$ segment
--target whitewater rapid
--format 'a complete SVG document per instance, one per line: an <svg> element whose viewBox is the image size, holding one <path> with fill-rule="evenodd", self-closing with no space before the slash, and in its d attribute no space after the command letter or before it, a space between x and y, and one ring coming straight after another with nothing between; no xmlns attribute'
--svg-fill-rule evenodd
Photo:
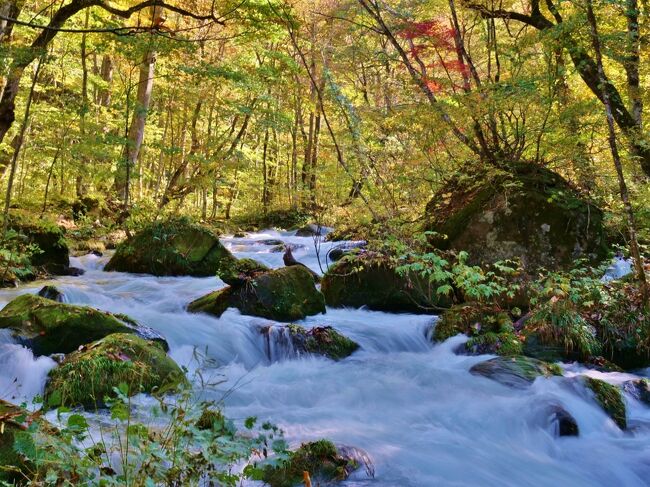
<svg viewBox="0 0 650 487"><path fill-rule="evenodd" d="M258 330L273 323L265 319L243 316L231 308L220 318L187 313L184 308L191 300L225 285L217 278L158 278L153 276L102 272L108 258L90 255L72 260L72 265L86 269L85 275L46 281L62 290L68 302L126 314L164 334L170 345L170 354L179 364L196 369L196 349L211 359L211 372L227 381L211 392L213 399L225 398L226 414L239 422L250 415L280 425L291 443L324 438L366 450L375 465L375 479L369 479L361 469L344 486L553 486L650 486L650 408L626 395L629 430L622 433L582 389L561 378L539 379L527 390L514 390L468 372L471 366L491 356L458 356L453 352L465 338L460 336L434 346L429 339L436 318L429 316L375 312L366 310L328 309L326 314L300 321L303 326L330 325L360 344L361 349L340 363L319 357L299 357L280 343L269 344ZM19 403L41 394L48 372L56 363L48 357L34 358L30 351L12 341L8 333L0 333L0 397ZM274 268L282 265L282 252L273 252L273 239L294 245L294 257L320 273L313 238L272 231L223 240L237 257L252 257ZM560 405L577 420L580 437L557 437L548 419L548 409ZM638 377L631 374L605 374L570 365L565 367L568 376L587 373L616 384ZM46 282L36 282L16 289L0 290L0 307L19 294L38 291ZM333 244L323 243L320 252L323 269L326 253Z"/></svg>

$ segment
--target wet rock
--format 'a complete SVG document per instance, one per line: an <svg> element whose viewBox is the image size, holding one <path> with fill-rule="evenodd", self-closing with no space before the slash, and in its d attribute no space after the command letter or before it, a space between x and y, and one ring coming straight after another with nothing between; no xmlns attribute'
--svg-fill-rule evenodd
<svg viewBox="0 0 650 487"><path fill-rule="evenodd" d="M304 245L292 243L283 243L273 247L270 252L276 253L285 252L287 248L293 251L301 249L303 249L306 247Z"/></svg>
<svg viewBox="0 0 650 487"><path fill-rule="evenodd" d="M650 379L642 379L627 381L623 384L623 390L632 396L636 399L650 406Z"/></svg>
<svg viewBox="0 0 650 487"><path fill-rule="evenodd" d="M510 387L522 389L527 387L538 377L562 376L562 372L559 366L528 357L519 356L517 357L497 357L475 365L470 369L470 373L488 378Z"/></svg>
<svg viewBox="0 0 650 487"><path fill-rule="evenodd" d="M436 248L468 251L471 264L483 264L508 259L519 259L526 270L530 273L542 267L549 269L567 268L573 264L576 258L586 258L596 261L601 260L606 253L602 211L586 200L559 175L547 169L531 164L511 164L507 171L497 172L473 167L451 181L436 194L427 206L425 229L434 233L430 241Z"/></svg>
<svg viewBox="0 0 650 487"><path fill-rule="evenodd" d="M367 241L359 241L357 242L347 242L336 246L330 249L327 254L327 259L333 262L340 260L344 256L353 254L359 252L367 246Z"/></svg>
<svg viewBox="0 0 650 487"><path fill-rule="evenodd" d="M599 379L589 377L585 377L585 385L593 392L595 400L613 421L622 429L626 429L627 424L626 417L626 407L621 392L617 387Z"/></svg>
<svg viewBox="0 0 650 487"><path fill-rule="evenodd" d="M315 287L314 281L310 273L299 265L275 270L260 275L240 286L231 286L209 294L198 299L189 304L188 311L193 312L203 312L219 316L229 307L238 308L242 314L262 317L283 322L290 322L299 320L309 316L325 312L325 304L323 296Z"/></svg>
<svg viewBox="0 0 650 487"><path fill-rule="evenodd" d="M496 306L479 303L466 303L453 306L444 312L441 317L436 323L433 335L433 339L437 341L443 341L458 334L465 334L471 338L458 350L459 353L472 355L493 354L507 356L521 355L523 350L522 343L515 331L510 315Z"/></svg>
<svg viewBox="0 0 650 487"><path fill-rule="evenodd" d="M119 245L115 253L105 268L106 271L116 271L152 274L158 276L171 276L188 275L198 277L218 275L222 272L229 272L237 260L220 242L217 236L209 229L193 223L186 219L177 219L164 222L155 222L142 230L132 237Z"/></svg>
<svg viewBox="0 0 650 487"><path fill-rule="evenodd" d="M327 440L320 440L301 445L297 450L290 452L287 459L281 461L276 465L266 465L262 470L261 476L253 479L263 481L271 487L296 487L304 484L303 472L309 472L313 485L326 485L330 483L343 481L354 471L358 469L361 465L357 459L347 456L348 450L339 451L333 443Z"/></svg>
<svg viewBox="0 0 650 487"><path fill-rule="evenodd" d="M85 270L75 267L69 266L66 270L64 274L65 275L77 277L82 275L85 274Z"/></svg>
<svg viewBox="0 0 650 487"><path fill-rule="evenodd" d="M321 290L329 307L352 307L357 308L365 306L373 310L396 312L430 313L450 305L450 299L429 293L429 285L416 275L403 275L397 272L396 267L388 258L379 254L367 252L356 256L346 256L330 268L323 277Z"/></svg>
<svg viewBox="0 0 650 487"><path fill-rule="evenodd" d="M558 436L562 437L567 436L579 436L579 427L574 417L561 406L554 406L550 412L549 419L555 430Z"/></svg>
<svg viewBox="0 0 650 487"><path fill-rule="evenodd" d="M132 334L112 334L68 354L61 364L50 371L45 390L45 405L54 406L95 408L104 407L105 397L113 395L113 388L123 384L128 385L128 394L133 395L143 392L160 394L176 391L180 385L187 383L183 372L158 343L145 340Z"/></svg>
<svg viewBox="0 0 650 487"><path fill-rule="evenodd" d="M33 351L37 355L50 355L54 353L69 353L83 345L102 338L113 333L148 333L148 328L139 326L135 321L123 315L114 315L88 307L66 304L31 294L25 294L14 299L0 311L0 328L10 329L14 337Z"/></svg>
<svg viewBox="0 0 650 487"><path fill-rule="evenodd" d="M49 299L59 302L64 302L64 295L59 289L54 286L49 285L44 287L38 292L38 296Z"/></svg>
<svg viewBox="0 0 650 487"><path fill-rule="evenodd" d="M273 246L284 245L284 243L282 240L276 239L268 239L264 240L260 240L259 243L265 245L269 246Z"/></svg>

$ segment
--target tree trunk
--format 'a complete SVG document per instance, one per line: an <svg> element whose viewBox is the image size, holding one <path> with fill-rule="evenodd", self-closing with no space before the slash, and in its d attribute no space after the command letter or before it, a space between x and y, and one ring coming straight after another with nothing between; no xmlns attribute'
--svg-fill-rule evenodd
<svg viewBox="0 0 650 487"><path fill-rule="evenodd" d="M29 94L27 99L24 117L18 136L18 140L11 162L10 170L5 199L5 204L3 218L3 236L7 232L9 220L8 219L9 209L11 205L11 200L13 185L16 169L16 165L24 139L25 134L29 121L31 106L36 85L43 61L42 57L37 64L34 73Z"/></svg>
<svg viewBox="0 0 650 487"><path fill-rule="evenodd" d="M138 85L137 96L131 124L128 133L127 139L122 156L115 178L114 188L126 208L129 202L129 191L131 171L137 161L143 141L147 114L150 104L153 86L156 56L155 49L150 49L145 55L140 70Z"/></svg>
<svg viewBox="0 0 650 487"><path fill-rule="evenodd" d="M604 72L601 49L596 20L593 10L592 0L587 0L587 17L590 27L593 47L595 52L598 74L602 88L602 100L605 108L608 130L608 140L619 183L620 196L624 206L630 240L630 248L637 276L645 304L648 304L650 297L647 279L636 233L636 224L622 167L622 163L618 149L613 115L607 88L607 80Z"/></svg>

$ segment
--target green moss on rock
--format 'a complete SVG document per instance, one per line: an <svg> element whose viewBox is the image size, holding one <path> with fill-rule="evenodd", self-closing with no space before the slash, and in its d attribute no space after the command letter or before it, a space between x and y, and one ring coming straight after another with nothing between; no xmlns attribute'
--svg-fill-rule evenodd
<svg viewBox="0 0 650 487"><path fill-rule="evenodd" d="M303 472L308 472L315 486L344 480L355 470L360 466L355 461L340 454L335 445L326 439L313 442L305 443L296 450L290 453L287 459L275 466L267 465L263 471L262 480L271 487L292 487L304 484Z"/></svg>
<svg viewBox="0 0 650 487"><path fill-rule="evenodd" d="M555 364L551 364L532 358L521 356L515 357L499 357L485 361L475 365L470 369L470 373L488 378L496 381L504 385L516 388L524 388L531 384L538 377L562 376L562 372L561 368Z"/></svg>
<svg viewBox="0 0 650 487"><path fill-rule="evenodd" d="M267 266L251 258L245 258L224 262L221 266L219 276L225 283L232 286L236 286L244 284L246 281L262 273L267 272L270 270Z"/></svg>
<svg viewBox="0 0 650 487"><path fill-rule="evenodd" d="M133 333L138 331L134 325L121 321L115 316L92 308L61 303L35 295L25 294L16 298L6 305L0 312L0 328L7 328L12 330L13 336L27 345L38 355L49 355L55 353L68 353L74 351L80 346L102 338L113 333Z"/></svg>
<svg viewBox="0 0 650 487"><path fill-rule="evenodd" d="M187 275L201 277L219 275L223 272L230 273L237 260L220 242L217 235L207 228L193 223L186 219L179 219L152 223L118 246L115 253L104 269L108 271L115 271L152 274L158 276L172 276Z"/></svg>
<svg viewBox="0 0 650 487"><path fill-rule="evenodd" d="M525 269L531 272L541 267L555 269L571 266L578 256L600 261L606 253L602 211L584 198L559 175L547 169L531 164L512 164L504 171L472 166L446 184L427 205L425 229L435 233L430 242L437 248L463 250L469 253L471 264L489 263L506 259L520 259Z"/></svg>
<svg viewBox="0 0 650 487"><path fill-rule="evenodd" d="M315 287L314 281L310 273L301 266L291 266L267 272L247 281L243 285L230 287L211 293L196 300L188 305L188 312L204 312L219 316L229 307L238 308L242 314L262 317L283 322L297 321L308 316L325 312L325 304L323 296Z"/></svg>
<svg viewBox="0 0 650 487"><path fill-rule="evenodd" d="M309 330L299 325L293 324L288 327L294 347L298 351L312 354L323 355L334 360L340 360L349 356L359 348L358 344L340 333L330 326L315 327Z"/></svg>
<svg viewBox="0 0 650 487"><path fill-rule="evenodd" d="M334 264L323 277L321 290L329 307L352 307L357 308L365 306L373 310L396 312L410 312L417 313L430 312L441 307L449 306L451 302L446 298L438 297L432 302L428 291L430 286L415 275L401 275L388 257L370 252L366 252L362 254L346 256Z"/></svg>
<svg viewBox="0 0 650 487"><path fill-rule="evenodd" d="M596 401L613 421L622 429L626 429L627 425L626 418L626 407L621 392L617 387L599 379L585 377L585 385L594 393Z"/></svg>
<svg viewBox="0 0 650 487"><path fill-rule="evenodd" d="M123 383L127 384L130 396L139 393L164 393L176 390L180 384L186 383L186 379L182 371L174 361L169 357L158 343L145 340L134 335L118 333L110 335L68 355L60 365L50 371L45 390L45 403L49 405L71 407L80 406L96 408L104 405L104 398L113 394L113 388Z"/></svg>
<svg viewBox="0 0 650 487"><path fill-rule="evenodd" d="M231 299L233 292L233 287L226 287L203 296L191 302L188 306L188 311L194 313L206 313L220 317L231 305Z"/></svg>

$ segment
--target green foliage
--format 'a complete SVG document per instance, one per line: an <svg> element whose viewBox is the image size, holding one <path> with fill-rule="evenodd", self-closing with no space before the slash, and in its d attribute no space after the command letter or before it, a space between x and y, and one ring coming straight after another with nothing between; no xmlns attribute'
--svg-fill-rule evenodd
<svg viewBox="0 0 650 487"><path fill-rule="evenodd" d="M149 420L142 423L129 400L130 392L125 383L113 389L109 402L110 416L100 425L91 426L83 415L59 408L58 416L61 426L54 437L35 434L39 427L36 423L14 443L15 450L27 460L30 466L23 484L29 486L55 485L60 486L87 485L116 486L194 485L205 481L225 486L237 486L245 476L260 475L261 470L253 465L246 467L245 474L240 474L234 466L258 457L270 444L282 445L282 432L272 425L265 425L261 431L241 434L232 422L226 419L214 404L197 401L192 391L187 389L169 402L161 401L159 407L153 409ZM255 422L247 420L247 429L252 430Z"/></svg>
<svg viewBox="0 0 650 487"><path fill-rule="evenodd" d="M487 268L467 264L469 253L462 251L457 253L441 252L436 250L423 252L396 241L388 241L388 247L397 255L396 260L399 265L397 269L400 274L414 273L421 277L429 286L430 292L435 296L451 296L456 293L465 300L486 303L493 303L506 298L513 298L519 289L519 285L511 278L519 272L515 262L498 262ZM432 232L426 232L418 237L419 245L424 246Z"/></svg>
<svg viewBox="0 0 650 487"><path fill-rule="evenodd" d="M41 252L37 244L29 243L18 231L10 229L4 235L0 248L0 287L15 284L21 280L29 280L34 277L35 271L31 264L32 256Z"/></svg>

